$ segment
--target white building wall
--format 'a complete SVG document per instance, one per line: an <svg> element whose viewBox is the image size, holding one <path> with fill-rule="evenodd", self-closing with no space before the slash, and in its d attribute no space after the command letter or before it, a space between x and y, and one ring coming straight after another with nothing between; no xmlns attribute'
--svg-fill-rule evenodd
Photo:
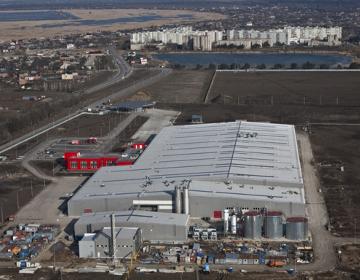
<svg viewBox="0 0 360 280"><path fill-rule="evenodd" d="M266 31L250 30L228 30L225 32L217 30L209 31L201 31L197 30L193 31L191 27L186 26L172 29L152 31L132 33L130 39L132 44L145 44L153 42L151 41L162 42L163 44L172 43L180 45L188 43L190 38L194 38L194 49L198 49L211 50L210 44L216 43L218 46L223 39L225 33L228 41L236 41L244 39L258 40L259 42L263 42L267 41L272 46L277 43L287 44L310 43L317 40L329 40L329 44L339 44L342 37L342 27L332 27L328 28L322 27L293 27L289 26L282 29L271 29ZM207 35L207 39L200 37Z"/></svg>

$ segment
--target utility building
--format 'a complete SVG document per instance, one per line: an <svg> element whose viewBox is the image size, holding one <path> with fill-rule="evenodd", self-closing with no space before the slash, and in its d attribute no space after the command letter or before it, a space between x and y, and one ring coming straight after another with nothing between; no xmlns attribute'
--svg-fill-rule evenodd
<svg viewBox="0 0 360 280"><path fill-rule="evenodd" d="M212 217L225 208L235 207L251 210L264 209L283 212L287 216L305 216L305 206L303 181L294 126L279 124L237 121L233 122L165 127L155 138L133 166L123 166L103 167L93 175L71 199L68 204L68 212L70 216L81 216L84 212L123 211L131 209L184 213L196 217ZM184 202L177 200L179 192Z"/></svg>
<svg viewBox="0 0 360 280"><path fill-rule="evenodd" d="M139 250L141 245L141 232L139 228L119 227L115 227L115 243L113 243L111 229L111 227L104 227L99 231L95 233L86 233L83 238L79 242L79 258L113 258L128 259L132 258ZM115 244L115 252L113 252L113 244Z"/></svg>

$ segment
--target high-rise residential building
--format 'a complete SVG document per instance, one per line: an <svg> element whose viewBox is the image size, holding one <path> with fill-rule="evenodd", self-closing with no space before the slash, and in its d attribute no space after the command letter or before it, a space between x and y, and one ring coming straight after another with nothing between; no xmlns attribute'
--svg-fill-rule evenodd
<svg viewBox="0 0 360 280"><path fill-rule="evenodd" d="M194 50L199 50L208 51L212 50L213 44L220 45L229 45L250 47L255 44L262 46L266 42L271 46L278 44L292 45L295 44L320 45L337 45L341 44L342 32L342 27L298 27L287 26L281 29L273 29L260 31L258 30L231 30L221 31L217 30L207 31L193 30L191 26L186 26L170 29L141 32L131 34L131 45L133 49L139 49L142 45L153 44L167 44L188 45L191 41Z"/></svg>

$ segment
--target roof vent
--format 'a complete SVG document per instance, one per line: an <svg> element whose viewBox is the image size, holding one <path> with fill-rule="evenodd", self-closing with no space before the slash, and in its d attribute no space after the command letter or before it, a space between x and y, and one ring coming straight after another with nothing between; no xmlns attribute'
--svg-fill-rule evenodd
<svg viewBox="0 0 360 280"><path fill-rule="evenodd" d="M227 179L224 181L225 185L227 185L228 187L228 185L232 184L232 181Z"/></svg>

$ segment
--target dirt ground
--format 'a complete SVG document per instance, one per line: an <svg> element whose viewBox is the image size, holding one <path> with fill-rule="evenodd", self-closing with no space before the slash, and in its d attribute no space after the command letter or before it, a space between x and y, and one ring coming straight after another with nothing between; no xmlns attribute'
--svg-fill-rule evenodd
<svg viewBox="0 0 360 280"><path fill-rule="evenodd" d="M127 126L126 126L124 130L122 130L120 134L116 136L115 142L113 144L111 151L114 152L123 152L125 145L129 142L131 137L148 119L147 117L139 116L138 116Z"/></svg>
<svg viewBox="0 0 360 280"><path fill-rule="evenodd" d="M330 105L360 106L360 97L359 93L360 85L360 72L283 72L279 73L259 72L248 73L240 72L236 73L232 72L218 72L209 96L209 100L216 103L237 104L301 104L316 105Z"/></svg>
<svg viewBox="0 0 360 280"><path fill-rule="evenodd" d="M163 79L156 83L144 89L143 92L147 94L152 99L159 102L166 102L171 101L175 103L197 103L202 102L203 98L205 95L211 81L213 71L207 70L200 71L192 70L175 70L165 79Z"/></svg>
<svg viewBox="0 0 360 280"><path fill-rule="evenodd" d="M183 112L182 114L177 120L177 124L185 124L191 122L191 114L201 114L203 117L203 121L207 123L212 122L224 122L237 120L260 121L268 121L280 123L297 124L303 124L307 122L360 122L359 107L329 106L295 105L248 105L210 104L158 103L157 108L172 109Z"/></svg>
<svg viewBox="0 0 360 280"><path fill-rule="evenodd" d="M360 245L345 245L338 248L341 252L341 256L339 260L339 268L344 271L353 272L359 272L360 270Z"/></svg>
<svg viewBox="0 0 360 280"><path fill-rule="evenodd" d="M322 188L327 206L333 232L342 236L351 237L355 235L360 236L360 205L359 207L360 195L359 187L360 181L360 176L359 172L360 160L359 156L360 152L359 142L360 140L360 126L312 126L312 132L311 139L317 168L319 172ZM344 171L341 171L342 166Z"/></svg>
<svg viewBox="0 0 360 280"><path fill-rule="evenodd" d="M333 272L322 272L315 274L299 274L295 276L291 276L284 272L274 272L252 273L218 273L214 272L208 275L199 273L199 277L198 279L195 272L191 273L164 274L156 273L151 273L147 274L141 273L132 273L128 278L110 275L106 273L66 273L54 272L49 269L43 269L37 272L33 275L19 275L16 269L0 269L0 274L9 277L3 279L11 279L18 280L16 279L31 280L37 279L50 280L85 280L89 279L106 280L120 279L139 280L137 279L146 280L151 280L155 279L162 280L205 280L233 280L237 279L258 280L266 279L271 280L291 279L302 280L344 280L351 279L353 280L358 279L356 274Z"/></svg>
<svg viewBox="0 0 360 280"><path fill-rule="evenodd" d="M25 205L43 189L48 183L47 181L44 181L35 177L28 172L19 165L17 164L0 164L0 223L8 217L15 214L19 208Z"/></svg>
<svg viewBox="0 0 360 280"><path fill-rule="evenodd" d="M102 137L107 134L128 116L124 113L111 113L104 115L84 115L77 118L73 120L54 130L50 136L59 138L60 137Z"/></svg>
<svg viewBox="0 0 360 280"><path fill-rule="evenodd" d="M35 21L14 21L1 23L0 40L23 39L27 39L36 37L51 37L55 35L75 34L80 33L93 32L101 30L106 31L128 30L130 29L145 28L153 26L159 26L178 23L187 23L212 19L222 19L226 16L216 13L198 12L189 10L183 11L179 10L133 9L99 9L87 10L76 9L72 10L63 10L75 15L84 20L100 20L99 24L93 24L83 25L79 24L73 20L57 20ZM146 21L128 21L113 23L106 23L107 19L139 17L146 15L161 15L163 18ZM192 18L181 18L180 15L192 15ZM45 27L42 25L49 25Z"/></svg>

